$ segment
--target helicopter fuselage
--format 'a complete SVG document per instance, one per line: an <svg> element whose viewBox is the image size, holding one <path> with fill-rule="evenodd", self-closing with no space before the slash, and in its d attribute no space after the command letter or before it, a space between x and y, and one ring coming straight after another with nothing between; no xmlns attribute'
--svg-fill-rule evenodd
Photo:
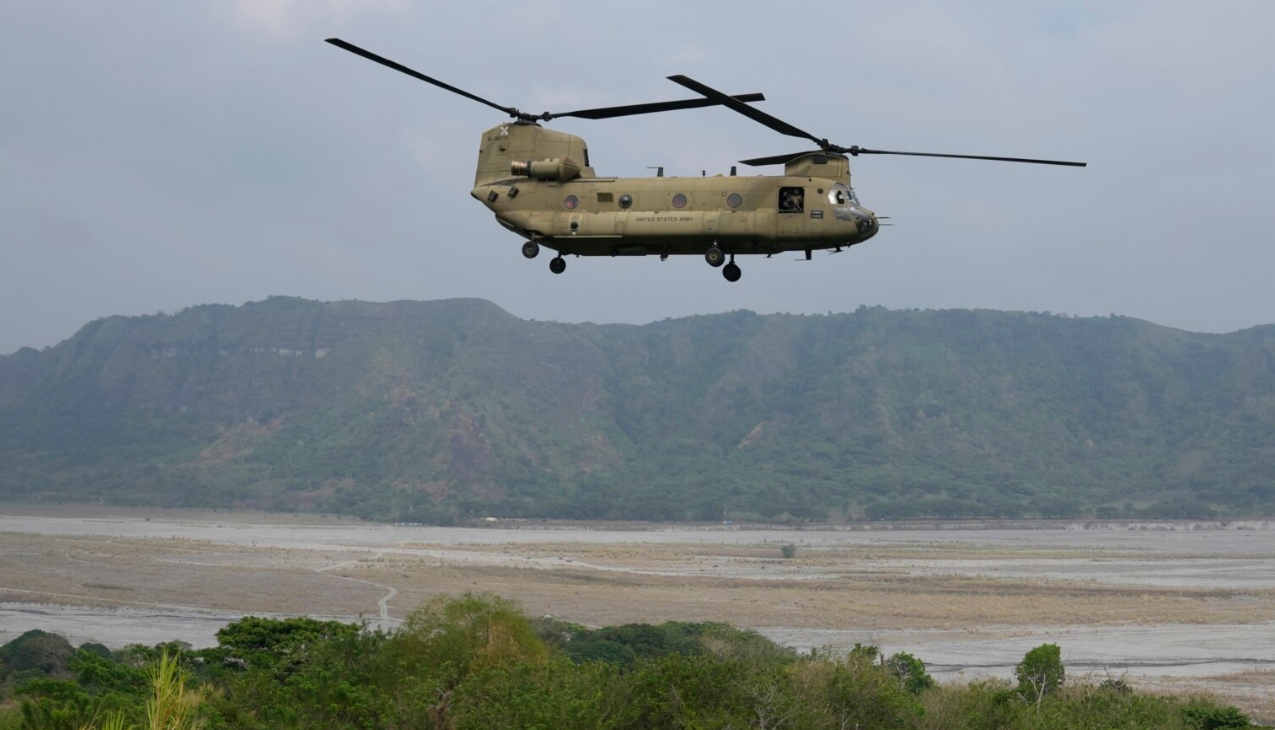
<svg viewBox="0 0 1275 730"><path fill-rule="evenodd" d="M484 133L473 196L489 208L502 226L533 242L565 254L584 256L646 255L702 255L715 246L727 255L842 248L868 240L880 229L874 213L860 205L850 185L848 159L838 154L813 153L789 162L782 176L598 177L588 163L587 149L582 138L524 123L502 124Z"/></svg>

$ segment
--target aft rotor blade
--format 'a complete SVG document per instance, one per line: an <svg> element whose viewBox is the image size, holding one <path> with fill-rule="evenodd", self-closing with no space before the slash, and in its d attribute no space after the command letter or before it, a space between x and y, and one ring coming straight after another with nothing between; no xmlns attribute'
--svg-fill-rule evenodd
<svg viewBox="0 0 1275 730"><path fill-rule="evenodd" d="M856 146L844 150L852 155L869 154L896 155L947 158L982 160L1066 166L1081 167L1086 167L1087 163L1081 162L1009 157L929 153L877 150L862 148Z"/></svg>
<svg viewBox="0 0 1275 730"><path fill-rule="evenodd" d="M666 102L650 103L582 110L563 113L547 113L548 118L571 117L590 119L602 119L677 110L698 108L719 105L720 102L707 98L694 99ZM765 96L759 92L731 97L741 102L765 101Z"/></svg>
<svg viewBox="0 0 1275 730"><path fill-rule="evenodd" d="M826 145L826 141L749 105L737 101L731 97L719 91L683 75L674 75L667 78L710 99L758 122L776 131L786 135L806 138L811 140L822 147Z"/></svg>
<svg viewBox="0 0 1275 730"><path fill-rule="evenodd" d="M388 59L337 38L328 38L326 42L360 56L415 78L473 100L516 117L521 116L516 108L502 106L483 98L428 76Z"/></svg>
<svg viewBox="0 0 1275 730"><path fill-rule="evenodd" d="M827 154L820 150L814 150L812 151L806 151L784 155L779 155L768 157L748 159L740 161L740 164L752 166L762 166L776 164L785 164L790 161L806 155L815 154Z"/></svg>

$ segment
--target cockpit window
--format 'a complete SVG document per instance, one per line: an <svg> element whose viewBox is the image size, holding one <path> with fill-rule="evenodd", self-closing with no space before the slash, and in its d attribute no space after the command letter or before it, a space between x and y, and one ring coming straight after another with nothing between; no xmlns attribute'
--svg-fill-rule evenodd
<svg viewBox="0 0 1275 730"><path fill-rule="evenodd" d="M838 183L829 191L828 196L829 201L832 205L840 207L852 204L856 205L859 204L857 197L852 189L842 184Z"/></svg>

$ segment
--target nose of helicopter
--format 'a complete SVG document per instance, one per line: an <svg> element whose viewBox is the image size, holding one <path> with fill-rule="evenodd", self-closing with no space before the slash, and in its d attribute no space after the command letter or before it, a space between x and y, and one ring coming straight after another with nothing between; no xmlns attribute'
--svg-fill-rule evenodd
<svg viewBox="0 0 1275 730"><path fill-rule="evenodd" d="M865 241L875 236L879 229L879 223L875 215L871 210L855 205L850 208L861 241Z"/></svg>

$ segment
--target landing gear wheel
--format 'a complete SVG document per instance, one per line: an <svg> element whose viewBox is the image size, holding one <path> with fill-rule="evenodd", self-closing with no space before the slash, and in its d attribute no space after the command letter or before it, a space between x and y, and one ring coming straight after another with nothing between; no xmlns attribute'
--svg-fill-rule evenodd
<svg viewBox="0 0 1275 730"><path fill-rule="evenodd" d="M725 279L730 282L736 282L741 278L742 272L739 266L733 262L731 262L724 267L722 273Z"/></svg>
<svg viewBox="0 0 1275 730"><path fill-rule="evenodd" d="M552 273L556 274L560 274L564 272L566 267L566 260L560 255L550 260L549 267Z"/></svg>
<svg viewBox="0 0 1275 730"><path fill-rule="evenodd" d="M718 246L714 245L706 251L704 255L707 263L713 267L720 267L725 261L725 256L723 251Z"/></svg>
<svg viewBox="0 0 1275 730"><path fill-rule="evenodd" d="M529 259L535 258L539 254L540 248L538 244L533 241L527 241L522 246L521 250L523 256Z"/></svg>

